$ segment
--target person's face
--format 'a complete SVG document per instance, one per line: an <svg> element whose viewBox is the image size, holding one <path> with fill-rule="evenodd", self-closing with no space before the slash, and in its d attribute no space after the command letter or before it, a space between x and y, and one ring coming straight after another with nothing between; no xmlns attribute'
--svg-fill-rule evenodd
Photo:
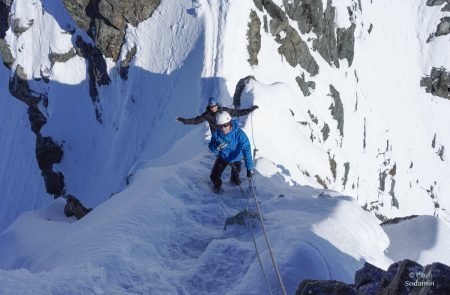
<svg viewBox="0 0 450 295"><path fill-rule="evenodd" d="M229 122L225 124L219 126L220 130L225 134L229 133L231 130L231 123Z"/></svg>
<svg viewBox="0 0 450 295"><path fill-rule="evenodd" d="M216 105L211 105L209 107L210 109L213 113L217 112L218 108L218 106Z"/></svg>

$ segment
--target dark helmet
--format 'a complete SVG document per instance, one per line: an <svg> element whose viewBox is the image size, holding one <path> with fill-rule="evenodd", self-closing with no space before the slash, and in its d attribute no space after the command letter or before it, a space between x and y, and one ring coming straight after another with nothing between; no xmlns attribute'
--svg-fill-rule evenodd
<svg viewBox="0 0 450 295"><path fill-rule="evenodd" d="M217 100L217 98L213 96L212 95L209 99L208 104L209 106L213 106L218 105Z"/></svg>

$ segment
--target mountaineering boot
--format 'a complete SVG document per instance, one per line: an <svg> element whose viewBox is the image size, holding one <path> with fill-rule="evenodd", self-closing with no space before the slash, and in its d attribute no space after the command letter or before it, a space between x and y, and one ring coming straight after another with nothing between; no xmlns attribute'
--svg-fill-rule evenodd
<svg viewBox="0 0 450 295"><path fill-rule="evenodd" d="M217 194L219 194L221 191L221 185L214 185L213 188L213 192Z"/></svg>
<svg viewBox="0 0 450 295"><path fill-rule="evenodd" d="M230 178L230 181L232 184L239 185L241 184L241 181L238 175L236 175L232 174Z"/></svg>

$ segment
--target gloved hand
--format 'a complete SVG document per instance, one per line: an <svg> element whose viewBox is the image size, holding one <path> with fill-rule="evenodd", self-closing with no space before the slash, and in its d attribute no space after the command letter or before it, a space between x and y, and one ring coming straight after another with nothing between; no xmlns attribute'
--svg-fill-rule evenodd
<svg viewBox="0 0 450 295"><path fill-rule="evenodd" d="M247 169L247 178L251 179L254 174L253 170L249 169Z"/></svg>
<svg viewBox="0 0 450 295"><path fill-rule="evenodd" d="M255 110L259 108L257 105L255 105L251 107L251 111L253 112Z"/></svg>

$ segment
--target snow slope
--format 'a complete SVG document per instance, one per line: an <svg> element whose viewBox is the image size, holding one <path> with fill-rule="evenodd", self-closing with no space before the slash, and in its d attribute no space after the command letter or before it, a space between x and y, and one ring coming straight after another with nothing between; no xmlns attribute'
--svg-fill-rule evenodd
<svg viewBox="0 0 450 295"><path fill-rule="evenodd" d="M1 268L0 285L3 293L34 290L33 294L78 292L83 293L144 293L165 294L172 293L195 294L260 294L266 292L259 266L256 258L248 226L232 225L223 230L225 220L246 208L248 199L237 188L226 184L223 198L211 193L206 179L213 159L203 144L195 158L177 149L170 150L167 158L178 157L178 164L158 165L139 170L133 177L131 185L102 204L80 221L64 217L62 211L65 202L57 199L46 208L24 214L11 226L0 235ZM362 210L353 199L329 192L332 196L318 196L321 191L311 188L290 187L278 174L268 178L257 174L255 181L273 250L289 293L293 293L300 281L305 278L336 279L351 282L355 271L367 260L385 269L391 261L382 253L388 244L388 239L372 215ZM257 242L272 289L277 291L277 283L259 225L256 229ZM183 142L195 145L203 141L202 128L198 127L187 135ZM342 240L340 232L345 232L348 240ZM255 211L255 204L251 200L250 209ZM71 284L63 283L70 276ZM350 231L347 224L355 224Z"/></svg>
<svg viewBox="0 0 450 295"><path fill-rule="evenodd" d="M266 291L248 226L233 225L223 230L225 220L246 208L248 201L238 188L226 185L223 198L210 193L208 176L214 159L207 149L208 131L206 126L184 126L174 120L175 116L191 117L204 110L208 96L217 94L224 105L230 105L235 85L240 78L252 74L256 77L243 91L242 106L259 105L259 110L239 120L257 152L255 182L274 254L289 294L293 293L302 279L331 279L352 282L354 273L366 261L384 269L396 259L411 258L423 263L434 261L448 262L448 200L450 169L447 159L441 160L430 145L435 133L439 145L450 146L447 129L450 103L425 93L418 82L433 66L448 65L448 38L444 36L425 44L443 13L436 7L426 7L419 1L361 1L364 9L355 12L353 20L356 24L355 59L350 67L343 59L339 69L330 66L315 52L311 52L321 68L318 76L305 78L316 82L316 89L309 98L302 95L294 79L305 70L290 67L277 53L278 45L270 34L262 31L262 45L258 66L249 67L245 41L250 10L255 10L262 20L264 12L257 11L251 1L163 1L152 17L135 27L129 26L122 54L134 46L138 48L126 81L122 80L113 61L107 60L111 84L99 88L102 124L98 123L89 93L85 60L79 57L51 66L46 58L49 52L64 53L70 49L73 41L65 29L75 26L60 2L15 0L13 14L23 24L35 18L31 29L16 37L10 30L7 37L18 64L23 66L32 86L48 94L49 104L43 109L48 119L41 132L63 144L64 158L55 168L64 173L67 191L95 210L79 221L63 216L64 200L49 201L34 156L34 139L27 123L26 107L8 95L0 103L0 114L11 122L0 126L2 142L0 153L0 214L0 293L23 294L75 293L198 294L260 294ZM344 138L340 135L329 108L334 102L330 95L330 83L339 91L344 107ZM259 225L256 229L257 243L272 291L280 292ZM382 228L374 215L362 209L361 204L386 217L420 214L436 215L442 219L429 216ZM334 1L337 8L336 24L349 27L346 5L353 1ZM3 67L0 71L0 89L6 93L9 74ZM50 82L34 81L42 70L49 74ZM327 123L330 127L329 139L323 139L321 130ZM380 188L380 176L387 173L385 189ZM421 239L413 241L418 227L423 227ZM331 159L337 162L335 175L330 167ZM345 181L344 163L349 163L350 169ZM369 35L368 28L372 22L375 26Z"/></svg>

